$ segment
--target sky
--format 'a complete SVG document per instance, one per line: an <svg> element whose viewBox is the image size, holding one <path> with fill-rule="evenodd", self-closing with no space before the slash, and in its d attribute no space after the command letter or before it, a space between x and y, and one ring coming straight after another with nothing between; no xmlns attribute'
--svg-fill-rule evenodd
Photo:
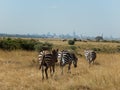
<svg viewBox="0 0 120 90"><path fill-rule="evenodd" d="M120 0L0 0L0 33L15 34L45 34L49 32L49 33L64 34L73 34L75 31L77 35L94 36L102 35L108 37L120 37Z"/></svg>

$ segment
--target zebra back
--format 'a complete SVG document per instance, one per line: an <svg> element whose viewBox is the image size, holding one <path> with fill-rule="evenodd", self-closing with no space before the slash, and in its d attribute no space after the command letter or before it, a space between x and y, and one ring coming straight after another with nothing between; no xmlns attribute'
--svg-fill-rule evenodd
<svg viewBox="0 0 120 90"><path fill-rule="evenodd" d="M51 52L46 50L45 51L41 51L38 56L38 61L40 65L42 61L43 60L43 56L47 54L51 54Z"/></svg>
<svg viewBox="0 0 120 90"><path fill-rule="evenodd" d="M64 50L60 52L59 55L60 61L60 65L62 70L61 74L63 74L63 67L68 64L68 72L72 72L70 71L71 69L71 65L73 62L74 67L77 67L77 63L78 59L75 55L75 54L69 51L66 51Z"/></svg>
<svg viewBox="0 0 120 90"><path fill-rule="evenodd" d="M59 57L60 57L60 66L65 66L63 65L69 64L73 62L74 66L77 67L77 62L78 58L76 56L73 52L63 50L62 52L61 50L61 53Z"/></svg>
<svg viewBox="0 0 120 90"><path fill-rule="evenodd" d="M96 59L96 52L92 50L85 50L84 53L87 61L88 59L89 62L90 63Z"/></svg>
<svg viewBox="0 0 120 90"><path fill-rule="evenodd" d="M43 56L42 60L41 65L47 66L47 67L51 66L55 64L56 61L57 63L57 59L58 53L57 55L58 51L59 50L52 50L52 53L43 54Z"/></svg>

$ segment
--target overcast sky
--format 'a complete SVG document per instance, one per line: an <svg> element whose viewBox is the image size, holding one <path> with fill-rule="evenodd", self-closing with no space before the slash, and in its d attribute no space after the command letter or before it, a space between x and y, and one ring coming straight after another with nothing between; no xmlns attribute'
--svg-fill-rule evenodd
<svg viewBox="0 0 120 90"><path fill-rule="evenodd" d="M120 0L0 0L0 33L17 34L41 34L50 32L52 35L52 33L61 34L72 34L75 30L76 34L89 36L93 36L102 35L107 36L120 37Z"/></svg>

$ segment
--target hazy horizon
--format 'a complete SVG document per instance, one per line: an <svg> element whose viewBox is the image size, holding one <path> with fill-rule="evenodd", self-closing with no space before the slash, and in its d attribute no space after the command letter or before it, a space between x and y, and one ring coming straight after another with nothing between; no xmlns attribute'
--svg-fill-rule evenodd
<svg viewBox="0 0 120 90"><path fill-rule="evenodd" d="M18 0L20 1L12 0L0 0L0 33L15 34L47 34L48 32L52 33L61 34L73 34L74 31L78 35L95 36L102 35L102 34L107 37L120 37L120 24L119 26L120 20L120 4L119 6L120 1L118 0L70 0L61 0L57 1L53 0Z"/></svg>

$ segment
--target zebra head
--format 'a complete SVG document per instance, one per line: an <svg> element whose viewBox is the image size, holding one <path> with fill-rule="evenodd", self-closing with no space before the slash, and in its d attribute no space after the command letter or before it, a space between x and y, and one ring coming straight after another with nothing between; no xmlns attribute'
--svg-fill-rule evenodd
<svg viewBox="0 0 120 90"><path fill-rule="evenodd" d="M75 68L77 67L77 63L78 59L75 55L75 54L72 55L73 59L73 64Z"/></svg>
<svg viewBox="0 0 120 90"><path fill-rule="evenodd" d="M58 49L54 50L56 49L52 50L53 57L56 63L57 61L58 63Z"/></svg>

